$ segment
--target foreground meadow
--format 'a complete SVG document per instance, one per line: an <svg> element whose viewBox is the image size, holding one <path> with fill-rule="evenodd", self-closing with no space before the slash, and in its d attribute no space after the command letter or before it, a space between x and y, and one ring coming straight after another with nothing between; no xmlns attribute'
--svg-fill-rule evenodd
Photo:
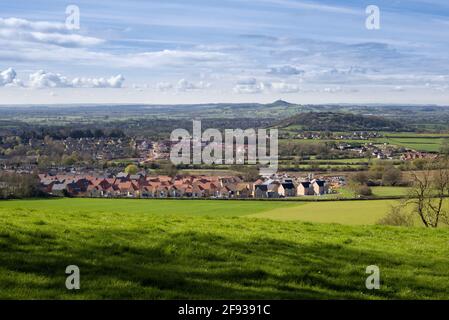
<svg viewBox="0 0 449 320"><path fill-rule="evenodd" d="M191 299L210 298L248 299L257 298L292 299L326 299L330 298L391 299L449 299L449 229L427 230L423 228L405 228L374 226L352 226L294 221L280 221L250 217L285 210L300 211L316 203L304 204L284 202L121 200L62 199L0 202L0 298L39 299L47 298L68 299L158 299L181 298ZM68 291L65 287L65 267L74 264L80 267L81 274L81 291ZM380 290L370 291L365 288L365 268L370 265L380 266L382 286Z"/></svg>

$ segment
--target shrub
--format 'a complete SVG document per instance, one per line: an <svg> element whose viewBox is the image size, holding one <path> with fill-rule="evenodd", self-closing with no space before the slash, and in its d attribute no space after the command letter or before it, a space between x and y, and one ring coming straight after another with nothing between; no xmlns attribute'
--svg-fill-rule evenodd
<svg viewBox="0 0 449 320"><path fill-rule="evenodd" d="M392 207L387 215L378 221L377 224L383 225L396 226L403 226L410 227L414 225L413 218L411 214L404 212L403 211L401 207Z"/></svg>
<svg viewBox="0 0 449 320"><path fill-rule="evenodd" d="M369 180L369 179L366 173L364 172L358 172L354 174L350 177L350 182L356 184L367 184Z"/></svg>
<svg viewBox="0 0 449 320"><path fill-rule="evenodd" d="M125 169L125 173L130 174L132 175L137 173L139 170L139 169L136 165L132 164L129 164Z"/></svg>
<svg viewBox="0 0 449 320"><path fill-rule="evenodd" d="M372 193L372 189L369 186L365 185L361 185L357 187L355 191L356 194L362 196L370 196L374 193Z"/></svg>
<svg viewBox="0 0 449 320"><path fill-rule="evenodd" d="M400 183L402 179L402 172L398 169L394 167L390 167L383 172L382 177L382 184L388 186L394 186L400 184Z"/></svg>

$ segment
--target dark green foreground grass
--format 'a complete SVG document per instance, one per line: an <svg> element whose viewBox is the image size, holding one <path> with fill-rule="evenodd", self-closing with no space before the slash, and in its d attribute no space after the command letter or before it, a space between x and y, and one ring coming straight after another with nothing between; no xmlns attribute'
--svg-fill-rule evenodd
<svg viewBox="0 0 449 320"><path fill-rule="evenodd" d="M374 226L347 226L275 221L227 216L152 214L141 212L113 212L77 210L76 206L62 210L35 210L31 205L14 207L11 202L4 206L0 202L0 298L38 299L49 298L76 299L80 298L115 299L221 298L234 299L323 299L358 298L415 299L422 298L449 299L449 230L427 230L423 228L401 228ZM81 289L75 292L65 289L65 267L74 264L81 269ZM365 270L368 265L380 266L382 286L380 290L370 291L365 288ZM181 206L192 206L196 203L185 201Z"/></svg>

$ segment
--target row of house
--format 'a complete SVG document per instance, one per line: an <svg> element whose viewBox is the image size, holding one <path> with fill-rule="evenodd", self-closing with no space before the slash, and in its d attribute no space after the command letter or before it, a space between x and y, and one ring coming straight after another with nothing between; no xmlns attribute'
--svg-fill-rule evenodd
<svg viewBox="0 0 449 320"><path fill-rule="evenodd" d="M261 179L254 182L246 182L237 176L218 177L214 176L179 176L175 177L161 176L147 176L143 173L132 175L120 173L115 176L105 177L97 177L86 175L49 175L43 174L39 175L41 187L43 191L55 196L97 197L110 198L205 198L277 198L316 195L322 195L329 192L328 184L324 180L314 179L310 181L298 181L294 179Z"/></svg>
<svg viewBox="0 0 449 320"><path fill-rule="evenodd" d="M406 161L412 161L417 159L436 160L434 159L438 158L438 154L432 153L423 152L413 151L407 151L409 152L405 152L401 157L401 160Z"/></svg>
<svg viewBox="0 0 449 320"><path fill-rule="evenodd" d="M265 181L254 185L254 189L253 198L270 198L289 197L304 196L323 195L329 193L329 187L326 181L318 179L308 180L304 180L296 181L293 179L288 178L288 179L277 180L269 179Z"/></svg>

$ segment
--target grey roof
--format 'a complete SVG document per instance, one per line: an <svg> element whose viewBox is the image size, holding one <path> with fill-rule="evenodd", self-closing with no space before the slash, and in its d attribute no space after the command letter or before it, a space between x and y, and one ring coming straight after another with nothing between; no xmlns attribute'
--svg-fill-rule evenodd
<svg viewBox="0 0 449 320"><path fill-rule="evenodd" d="M314 183L316 183L318 186L323 187L325 183L325 181L321 180L315 180Z"/></svg>
<svg viewBox="0 0 449 320"><path fill-rule="evenodd" d="M119 178L124 178L128 177L128 174L124 172L119 172L121 173L118 173L116 177Z"/></svg>
<svg viewBox="0 0 449 320"><path fill-rule="evenodd" d="M295 187L293 183L292 182L288 182L286 183L282 183L282 185L284 188L285 189L295 189Z"/></svg>
<svg viewBox="0 0 449 320"><path fill-rule="evenodd" d="M54 184L52 188L52 191L62 191L66 189L67 185L65 183L62 183L58 184Z"/></svg>
<svg viewBox="0 0 449 320"><path fill-rule="evenodd" d="M262 185L269 185L275 182L273 179L270 179L262 183Z"/></svg>

